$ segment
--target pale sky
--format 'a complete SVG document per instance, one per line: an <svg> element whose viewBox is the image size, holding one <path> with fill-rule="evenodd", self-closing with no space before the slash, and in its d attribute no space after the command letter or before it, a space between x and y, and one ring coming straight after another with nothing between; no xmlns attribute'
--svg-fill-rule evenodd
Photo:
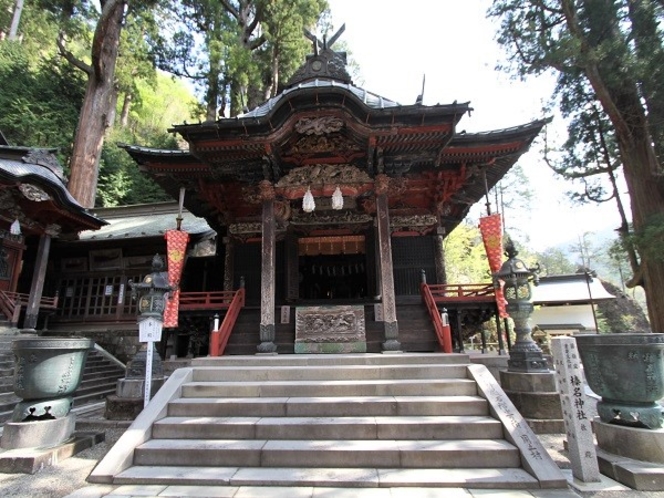
<svg viewBox="0 0 664 498"><path fill-rule="evenodd" d="M500 62L504 62L504 53L495 40L496 27L484 16L491 0L409 0L405 2L387 2L383 0L329 0L335 29L345 23L346 28L340 39L348 44L352 57L360 66L361 78L354 81L358 86L403 104L413 104L422 87L422 80L425 75L424 104L448 104L454 101L469 102L474 111L459 122L459 130L475 132L512 127L544 117L542 110L554 87L553 77L519 81L494 68ZM557 179L541 159L537 144L518 162L528 174L535 197L533 208L520 219L519 226L530 235L529 247L539 250L577 238L585 232L596 232L618 226L619 221L615 205L573 207L564 195L565 183ZM565 130L562 118L554 116L554 123L549 128L549 136L558 135ZM521 243L526 241L519 235L513 234Z"/></svg>

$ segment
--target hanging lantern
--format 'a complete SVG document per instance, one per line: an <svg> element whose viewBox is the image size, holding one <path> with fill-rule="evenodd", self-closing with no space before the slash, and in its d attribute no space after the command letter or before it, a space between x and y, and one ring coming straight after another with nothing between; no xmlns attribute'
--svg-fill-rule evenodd
<svg viewBox="0 0 664 498"><path fill-rule="evenodd" d="M341 191L339 187L337 186L332 196L332 208L335 210L339 210L343 209L343 196Z"/></svg>
<svg viewBox="0 0 664 498"><path fill-rule="evenodd" d="M314 197L313 196L309 187L308 187L303 199L302 207L304 212L310 213L314 211L316 206L315 205Z"/></svg>
<svg viewBox="0 0 664 498"><path fill-rule="evenodd" d="M21 231L20 224L18 219L17 219L11 224L10 229L10 234L13 235L17 236L21 235Z"/></svg>

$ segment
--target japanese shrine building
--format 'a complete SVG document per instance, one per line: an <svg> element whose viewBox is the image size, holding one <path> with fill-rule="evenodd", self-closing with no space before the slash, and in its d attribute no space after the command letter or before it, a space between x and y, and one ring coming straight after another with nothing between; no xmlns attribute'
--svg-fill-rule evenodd
<svg viewBox="0 0 664 498"><path fill-rule="evenodd" d="M276 329L287 325L295 335L295 351L315 351L304 343L348 342L355 345L359 330L341 330L351 322L361 321L362 334L369 332L368 322L380 322L381 350L392 351L424 348L415 331L399 319L401 305L421 307L420 286L423 270L428 283L446 283L442 241L526 151L548 120L538 120L521 126L480 133L457 131L460 120L472 110L468 103L403 105L355 86L345 68L345 54L333 51L330 45L315 41L315 50L279 95L241 116L194 124L180 124L171 129L190 144L187 151L160 150L136 146L124 146L142 169L176 200L183 191L186 210L205 220L218 236L217 258L223 259L223 273L217 274L215 288L238 289L244 281L247 306L260 308L258 352L277 351ZM309 337L313 324L326 330L318 337Z"/></svg>

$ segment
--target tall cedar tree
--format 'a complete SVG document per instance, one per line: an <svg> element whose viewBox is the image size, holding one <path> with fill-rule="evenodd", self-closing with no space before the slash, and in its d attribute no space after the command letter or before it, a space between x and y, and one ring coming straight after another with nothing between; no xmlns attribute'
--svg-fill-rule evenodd
<svg viewBox="0 0 664 498"><path fill-rule="evenodd" d="M655 85L660 77L643 71L653 67L651 58L660 55L662 45L661 34L649 32L652 37L656 34L656 44L648 51L635 49L636 28L629 16L629 4L652 4L646 0L496 0L490 11L490 15L500 18L499 42L504 45L522 75L541 73L553 69L563 75L578 74L589 82L603 110L611 122L622 161L631 204L634 228L637 236L646 232L659 234L659 244L639 244L640 265L631 284L644 286L651 325L654 331L664 331L664 259L659 255L663 230L658 219L664 211L664 192L662 184L662 168L655 151L648 115L648 104L653 98L652 90L642 82L651 76ZM652 17L660 13L660 2L650 10ZM647 10L641 10L640 15L646 15Z"/></svg>
<svg viewBox="0 0 664 498"><path fill-rule="evenodd" d="M182 0L163 5L158 16L161 26L161 34L153 39L158 67L177 76L188 78L195 83L203 96L206 120L213 121L224 115L235 116L262 103L277 93L280 79L291 75L302 62L309 46L302 33L303 28L312 29L327 10L326 0Z"/></svg>
<svg viewBox="0 0 664 498"><path fill-rule="evenodd" d="M61 52L74 66L84 71L87 76L87 86L75 135L70 164L70 176L68 187L71 194L83 207L90 208L94 207L98 177L99 163L106 130L113 124L117 94L115 87L115 69L126 4L125 0L100 0L101 9L93 36L91 48L91 64L87 64L77 58L61 44Z"/></svg>

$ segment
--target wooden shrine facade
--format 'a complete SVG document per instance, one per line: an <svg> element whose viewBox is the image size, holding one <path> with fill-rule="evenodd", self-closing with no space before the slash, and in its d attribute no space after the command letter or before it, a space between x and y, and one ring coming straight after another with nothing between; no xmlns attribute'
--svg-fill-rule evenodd
<svg viewBox="0 0 664 498"><path fill-rule="evenodd" d="M277 304L344 303L379 303L384 331L383 350L400 350L396 305L398 299L418 295L422 269L426 271L429 283L445 283L442 240L464 219L468 212L508 171L529 146L548 120L538 120L522 126L481 133L458 132L458 123L471 109L468 103L403 105L355 86L345 69L345 55L316 39L313 52L280 94L242 116L173 127L171 131L180 135L189 145L188 150L161 150L135 146L124 146L142 169L176 199L183 193L186 210L206 220L217 233L224 262L223 284L227 291L238 287L241 277L245 279L247 302L260 306L260 352L273 352Z"/></svg>

